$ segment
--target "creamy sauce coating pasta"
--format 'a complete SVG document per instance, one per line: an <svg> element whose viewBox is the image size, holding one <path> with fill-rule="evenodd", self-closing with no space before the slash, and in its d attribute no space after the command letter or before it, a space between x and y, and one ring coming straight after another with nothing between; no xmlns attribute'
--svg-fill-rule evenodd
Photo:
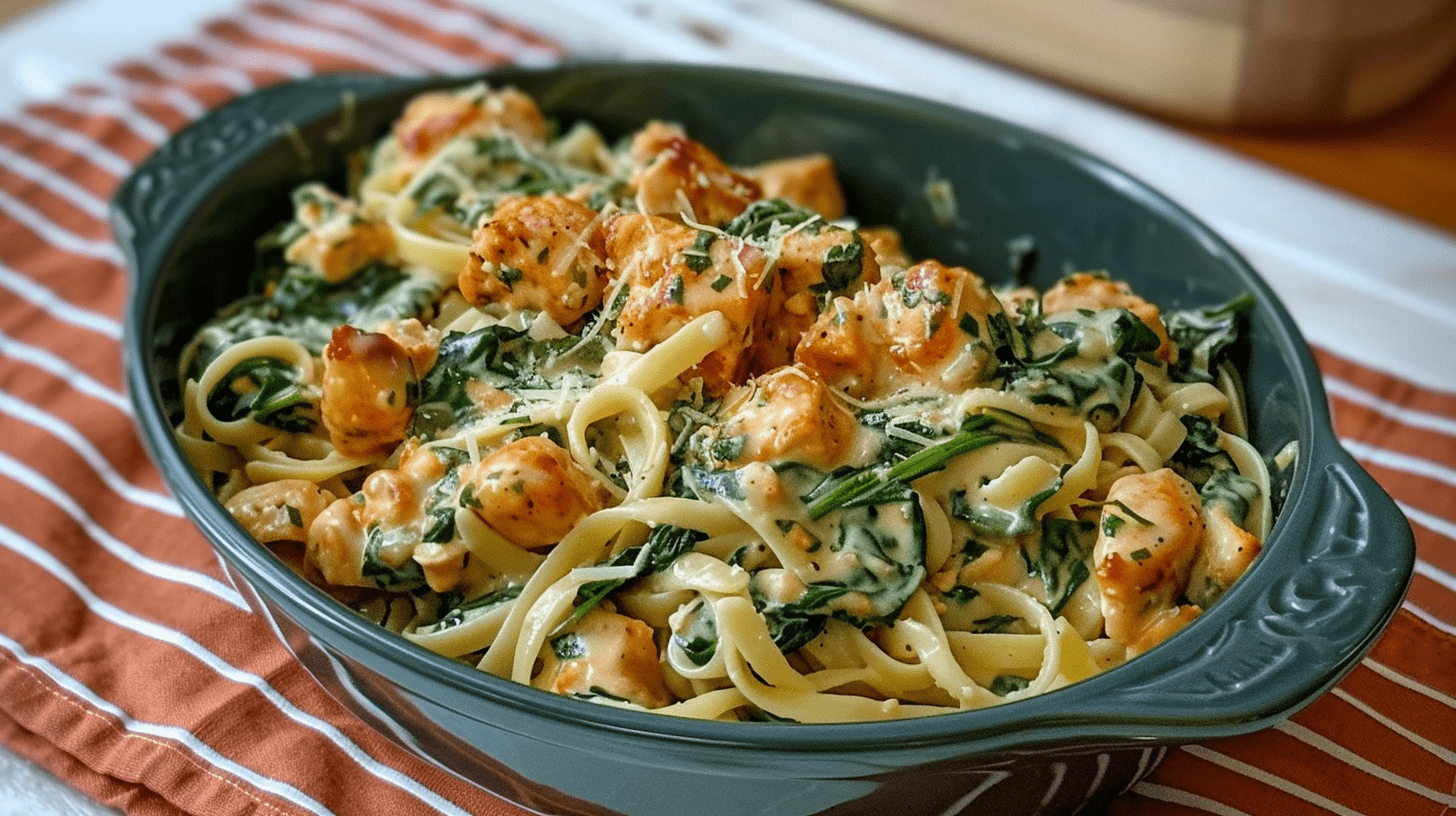
<svg viewBox="0 0 1456 816"><path fill-rule="evenodd" d="M675 124L653 121L613 146L587 123L556 135L532 100L516 91L477 85L418 96L373 150L357 190L306 184L294 194L295 217L259 241L267 285L205 325L181 357L185 409L175 432L199 473L244 528L341 603L426 648L517 682L599 703L709 719L840 722L921 716L1002 704L1074 683L1147 651L1214 604L1256 557L1274 516L1268 470L1248 441L1238 372L1228 359L1249 300L1166 314L1105 272L1076 272L1047 289L995 289L968 268L909 256L891 228L854 222L827 155L784 157L755 167L733 167Z"/></svg>

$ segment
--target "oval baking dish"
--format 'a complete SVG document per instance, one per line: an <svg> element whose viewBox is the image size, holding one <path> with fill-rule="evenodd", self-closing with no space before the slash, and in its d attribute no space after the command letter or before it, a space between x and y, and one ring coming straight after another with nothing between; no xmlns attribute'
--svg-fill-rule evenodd
<svg viewBox="0 0 1456 816"><path fill-rule="evenodd" d="M129 177L116 196L113 223L134 272L126 325L127 376L142 433L174 494L302 662L352 711L410 750L528 807L553 813L1065 813L1118 794L1154 768L1168 746L1260 730L1288 716L1331 687L1362 657L1398 607L1413 569L1414 545L1409 526L1392 502L1340 447L1333 434L1319 375L1305 342L1269 287L1226 243L1178 206L1115 168L1056 140L994 119L918 99L824 81L721 68L633 64L588 64L423 80L339 75L301 81L250 94L202 118L169 141ZM291 571L243 531L198 479L174 439L177 352L196 327L246 288L254 238L287 216L291 188L318 177L341 184L349 157L378 138L409 96L478 79L519 87L561 121L590 120L611 138L654 118L674 120L734 164L820 150L834 157L852 212L899 228L911 250L972 268L993 283L1010 280L1027 237L1036 245L1043 287L1064 269L1107 269L1167 309L1215 304L1250 291L1256 299L1244 364L1253 443L1267 459L1293 441L1299 451L1279 517L1259 559L1220 602L1166 642L1121 667L1045 695L995 708L913 720L832 725L702 722L599 706L522 686L428 652L356 616ZM931 181L954 192L952 217L925 193Z"/></svg>

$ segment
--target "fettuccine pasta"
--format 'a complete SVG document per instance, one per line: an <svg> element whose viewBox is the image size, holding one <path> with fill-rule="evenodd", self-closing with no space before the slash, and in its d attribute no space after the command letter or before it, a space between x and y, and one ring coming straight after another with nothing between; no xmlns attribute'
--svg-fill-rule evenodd
<svg viewBox="0 0 1456 816"><path fill-rule="evenodd" d="M294 192L294 218L259 241L264 287L205 325L182 355L183 406L175 433L200 475L247 531L341 603L424 648L516 682L599 703L696 718L831 723L921 716L1003 704L1073 684L1150 649L1212 605L1255 559L1275 515L1270 475L1250 443L1233 347L1249 300L1166 314L1103 271L1075 272L1046 289L994 289L968 268L908 255L893 229L858 224L847 212L830 157L813 154L735 168L675 125L654 121L612 145L584 122L558 135L530 97L478 85L417 96L371 153L357 188L339 193L313 182Z"/></svg>

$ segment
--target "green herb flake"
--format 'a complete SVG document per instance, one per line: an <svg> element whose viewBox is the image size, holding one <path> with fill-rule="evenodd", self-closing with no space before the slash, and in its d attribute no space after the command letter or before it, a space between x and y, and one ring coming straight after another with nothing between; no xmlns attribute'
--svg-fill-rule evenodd
<svg viewBox="0 0 1456 816"><path fill-rule="evenodd" d="M747 440L747 436L721 437L713 441L709 447L709 454L716 460L723 462L731 462L737 460L743 453Z"/></svg>
<svg viewBox="0 0 1456 816"><path fill-rule="evenodd" d="M716 233L706 230L699 230L694 245L691 249L683 251L683 263L692 271L700 273L712 266L712 259L709 251L712 244L718 237Z"/></svg>
<svg viewBox="0 0 1456 816"><path fill-rule="evenodd" d="M857 234L851 232L852 242L833 245L826 251L821 268L824 287L833 292L842 291L850 287L861 275L863 268L864 246Z"/></svg>
<svg viewBox="0 0 1456 816"><path fill-rule="evenodd" d="M501 265L497 273L497 278L509 289L513 289L514 284L520 281L523 276L523 272L519 269L509 266Z"/></svg>
<svg viewBox="0 0 1456 816"><path fill-rule="evenodd" d="M483 503L474 495L473 485L465 484L462 489L459 500L459 506L472 509L479 509L483 507Z"/></svg>
<svg viewBox="0 0 1456 816"><path fill-rule="evenodd" d="M1126 523L1126 519L1113 514L1106 514L1102 517L1101 524L1101 531L1103 535L1108 538L1114 538L1122 526Z"/></svg>
<svg viewBox="0 0 1456 816"><path fill-rule="evenodd" d="M550 643L554 654L558 659L569 660L582 658L587 655L587 649L585 641L578 635L574 633L568 633L552 639Z"/></svg>
<svg viewBox="0 0 1456 816"><path fill-rule="evenodd" d="M998 696L1004 697L1013 692L1024 690L1030 683L1030 679L1012 675L998 675L989 686L989 690Z"/></svg>
<svg viewBox="0 0 1456 816"><path fill-rule="evenodd" d="M1141 548L1130 553L1130 557L1136 562L1141 562L1150 558L1152 554L1148 548Z"/></svg>
<svg viewBox="0 0 1456 816"><path fill-rule="evenodd" d="M731 284L733 279L726 275L720 275L711 285L714 291L721 292Z"/></svg>
<svg viewBox="0 0 1456 816"><path fill-rule="evenodd" d="M980 335L980 324L972 314L967 313L962 315L958 323L959 328L965 333L971 337L979 339Z"/></svg>

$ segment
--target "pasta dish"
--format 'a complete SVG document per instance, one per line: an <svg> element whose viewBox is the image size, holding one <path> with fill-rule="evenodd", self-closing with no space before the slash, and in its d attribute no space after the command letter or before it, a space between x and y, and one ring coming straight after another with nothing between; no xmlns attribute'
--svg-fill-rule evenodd
<svg viewBox="0 0 1456 816"><path fill-rule="evenodd" d="M477 85L416 95L339 191L314 181L293 192L293 217L259 239L252 292L200 328L179 361L184 403L175 434L198 473L246 531L340 603L425 648L506 679L594 702L692 718L827 723L913 717L1004 704L1077 682L1145 652L1197 617L1251 565L1273 521L1269 470L1249 441L1240 377L1231 358L1252 299L1164 311L1103 270L1072 271L1050 287L993 287L968 268L910 255L894 229L855 221L828 155L802 155L736 168L675 124L655 121L611 143L588 122L558 127L522 92Z"/></svg>

